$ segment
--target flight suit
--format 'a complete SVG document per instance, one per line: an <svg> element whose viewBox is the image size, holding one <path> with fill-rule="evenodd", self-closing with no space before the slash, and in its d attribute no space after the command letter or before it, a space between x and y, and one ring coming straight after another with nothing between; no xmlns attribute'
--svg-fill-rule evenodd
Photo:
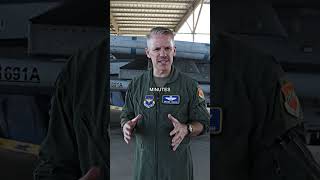
<svg viewBox="0 0 320 180"><path fill-rule="evenodd" d="M84 175L92 166L96 166L100 167L102 179L106 180L109 179L109 145L110 143L108 131L109 122L108 105L108 92L109 88L107 79L108 69L107 53L106 49L108 46L108 40L104 40L97 46L93 48L89 47L85 50L80 51L74 56L69 59L65 67L60 74L55 84L56 88L51 103L49 126L47 135L41 145L39 156L39 163L34 172L34 180L71 180L78 179Z"/></svg>
<svg viewBox="0 0 320 180"><path fill-rule="evenodd" d="M157 91L153 76L153 69L149 70L140 76L132 80L129 86L126 94L125 103L121 117L121 122L122 126L128 121L140 114L144 117L137 123L134 132L135 136L134 169L134 180L193 180L193 166L190 148L190 137L187 135L178 147L176 151L172 151L171 141L173 137L168 134L174 129L172 123L168 118L168 114L171 114L182 123L186 124L192 121L197 121L204 125L204 129L202 133L208 132L209 122L209 114L206 108L205 99L203 97L196 81L181 73L173 67L169 78L162 90Z"/></svg>
<svg viewBox="0 0 320 180"><path fill-rule="evenodd" d="M211 136L211 179L216 180L255 180L260 179L271 180L296 179L319 179L319 167L315 162L311 154L307 149L304 141L303 132L303 120L301 107L292 85L287 79L278 62L276 62L272 56L267 55L227 34L222 33L215 36L213 55L211 77L214 83L212 93L213 106L217 107L221 109L219 123L221 125Z"/></svg>

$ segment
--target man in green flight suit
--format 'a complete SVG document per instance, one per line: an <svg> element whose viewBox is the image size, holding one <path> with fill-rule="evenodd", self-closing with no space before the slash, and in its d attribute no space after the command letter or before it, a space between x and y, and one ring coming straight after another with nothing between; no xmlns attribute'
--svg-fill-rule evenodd
<svg viewBox="0 0 320 180"><path fill-rule="evenodd" d="M96 46L83 49L70 58L58 78L55 84L56 88L51 103L49 126L47 135L41 145L39 156L39 163L34 172L34 180L72 180L81 178L81 180L98 179L109 180L109 145L110 143L108 130L109 124L109 116L107 108L108 98L108 90L109 88L106 74L108 74L107 55L108 40L104 40Z"/></svg>
<svg viewBox="0 0 320 180"><path fill-rule="evenodd" d="M215 83L213 98L214 98L214 106L221 108L220 117L217 124L222 124L218 129L216 126L210 139L211 143L211 151L210 155L211 161L211 179L220 180L254 180L258 179L269 180L293 179L292 177L299 179L307 179L314 180L320 177L319 167L306 147L304 139L303 121L300 103L295 93L292 82L287 81L286 77L279 64L274 60L272 56L267 55L227 34L218 34L215 43L215 56L212 76Z"/></svg>
<svg viewBox="0 0 320 180"><path fill-rule="evenodd" d="M146 53L147 57L151 59L152 64L152 68L140 76L133 79L129 86L126 94L125 103L121 116L121 125L123 130L124 142L129 143L135 133L134 173L134 180L193 180L193 167L190 148L190 137L199 135L208 131L209 121L209 114L207 110L203 93L197 82L189 77L181 73L172 65L176 50L174 43L174 35L172 31L166 28L160 27L156 27L152 29L147 37L147 44Z"/></svg>
<svg viewBox="0 0 320 180"><path fill-rule="evenodd" d="M275 24L270 28L260 29L273 21L258 21L258 27L250 17L267 18L270 14L261 14L257 12L272 12L264 8L263 3L254 14L246 13L254 9L248 4L238 1L233 3L222 1L215 1L213 17L214 36L213 62L211 69L211 79L214 83L212 90L213 104L216 108L212 129L210 155L211 162L210 167L210 176L212 180L298 180L302 179L315 180L320 179L320 168L306 146L304 135L304 124L301 106L294 89L293 85L288 79L280 65L272 54L267 53L253 44L241 38L243 34L252 38L259 34L281 34L274 30L270 32L270 29L275 29ZM231 16L235 11L240 12L235 16Z"/></svg>

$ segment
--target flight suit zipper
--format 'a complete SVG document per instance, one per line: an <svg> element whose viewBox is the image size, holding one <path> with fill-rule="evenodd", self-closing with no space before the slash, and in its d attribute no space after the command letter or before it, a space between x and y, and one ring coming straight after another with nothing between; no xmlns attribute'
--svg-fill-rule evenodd
<svg viewBox="0 0 320 180"><path fill-rule="evenodd" d="M305 166L308 166L308 168L315 170L315 173L320 166L315 162L315 161L309 151L302 145L300 144L303 142L298 142L298 139L296 138L299 138L297 134L295 132L294 135L295 136L297 137L293 137L289 135L289 138L293 143L300 151L308 161L306 161L311 163L309 164L310 163L305 163Z"/></svg>
<svg viewBox="0 0 320 180"><path fill-rule="evenodd" d="M159 93L156 93L156 115L155 130L156 128L155 133L155 141L154 145L155 151L155 179L158 180L158 155L157 146L158 136L157 138L158 134L158 119L159 121L158 115L161 114L157 112L159 112L159 95L160 97Z"/></svg>

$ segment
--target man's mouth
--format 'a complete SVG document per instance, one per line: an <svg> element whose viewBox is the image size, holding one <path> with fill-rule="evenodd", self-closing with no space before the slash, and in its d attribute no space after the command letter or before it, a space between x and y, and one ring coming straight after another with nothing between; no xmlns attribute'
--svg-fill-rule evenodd
<svg viewBox="0 0 320 180"><path fill-rule="evenodd" d="M157 62L162 65L166 65L169 61L168 59L160 59L162 60L158 60Z"/></svg>

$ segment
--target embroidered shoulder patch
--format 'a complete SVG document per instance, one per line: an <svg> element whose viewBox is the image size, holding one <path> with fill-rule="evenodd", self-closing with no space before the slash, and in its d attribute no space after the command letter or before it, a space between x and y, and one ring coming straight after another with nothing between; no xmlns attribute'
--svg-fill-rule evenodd
<svg viewBox="0 0 320 180"><path fill-rule="evenodd" d="M199 85L198 87L198 91L197 92L198 96L202 98L203 99L205 99L203 91Z"/></svg>
<svg viewBox="0 0 320 180"><path fill-rule="evenodd" d="M144 101L145 102L143 102L145 107L150 108L154 106L155 104L155 100L153 95L146 95Z"/></svg>
<svg viewBox="0 0 320 180"><path fill-rule="evenodd" d="M295 93L293 85L291 82L284 80L282 81L281 82L281 91L283 95L284 99L284 106L288 113L296 117L300 117L300 104L298 98Z"/></svg>

